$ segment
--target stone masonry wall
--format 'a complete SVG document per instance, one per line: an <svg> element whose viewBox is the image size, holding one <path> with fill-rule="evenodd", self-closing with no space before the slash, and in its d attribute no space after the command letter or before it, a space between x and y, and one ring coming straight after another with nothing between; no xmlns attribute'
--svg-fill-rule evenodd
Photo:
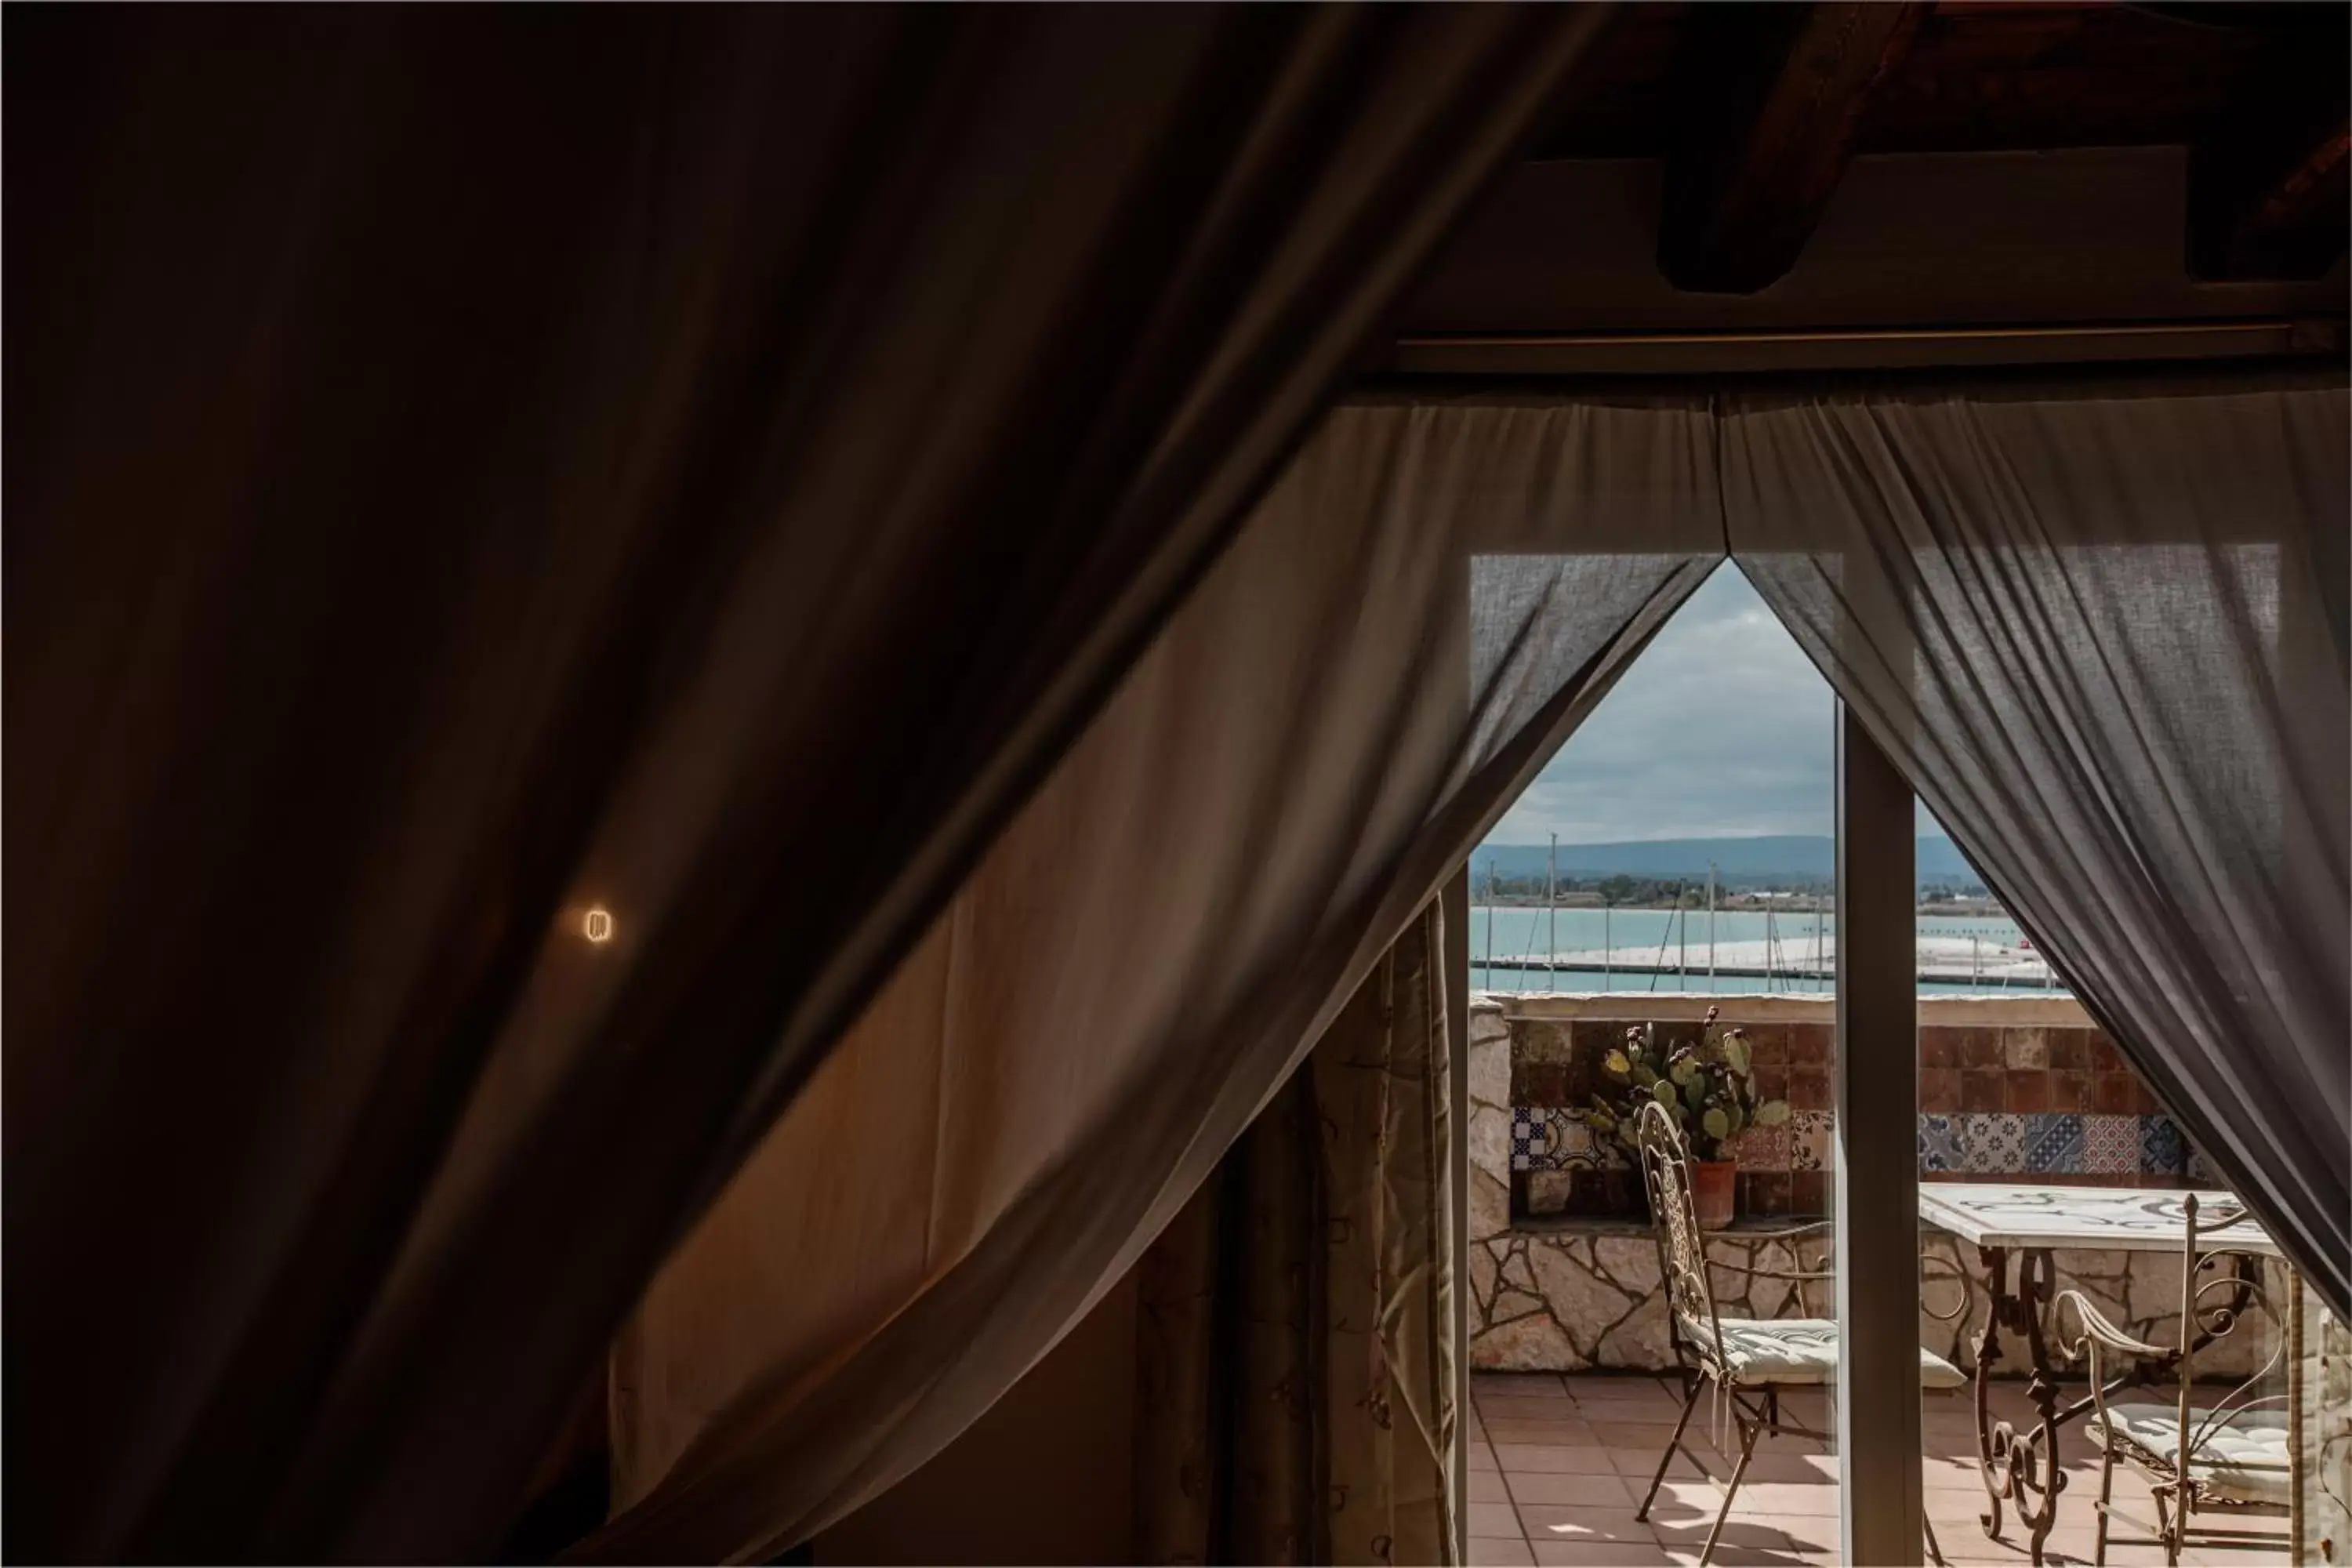
<svg viewBox="0 0 2352 1568"><path fill-rule="evenodd" d="M1470 1254L1473 1367L1499 1370L1664 1369L1671 1365L1655 1244L1630 1184L1639 1181L1610 1150L1570 1135L1542 1153L1561 1163L1530 1170L1528 1089L1564 1101L1586 1075L1566 1047L1616 1038L1637 1010L1662 1026L1694 1025L1712 1000L1756 1039L1778 1037L1788 1050L1830 1025L1827 999L1787 997L1529 997L1473 998L1470 1018ZM1829 1125L1825 1100L1797 1110L1781 1132L1788 1150L1743 1151L1742 1220L1708 1239L1710 1255L1726 1263L1782 1273L1829 1272L1832 1248L1826 1228L1806 1231L1801 1196L1815 1216L1825 1211ZM1923 998L1922 1059L1984 1060L1998 1052L2004 1094L2012 1073L2023 1076L2081 1072L2087 1080L2122 1066L2069 1034L2090 1029L2077 1005L2063 998ZM2173 1332L2179 1297L2179 1259L2168 1254L2062 1250L2053 1255L2058 1289L2078 1288L2125 1328L2160 1339ZM2012 1157L2006 1131L1972 1169L1952 1170L1936 1113L1922 1113L1923 1180L2076 1180L2145 1186L2210 1181L2189 1149L2135 1139L2129 1169L2053 1171L2067 1151L2045 1149L2038 1169ZM1940 1259L1924 1286L1921 1342L1969 1371L1987 1299L1977 1258L1946 1233L1923 1226L1922 1255ZM1827 1279L1793 1284L1718 1268L1714 1279L1719 1310L1728 1317L1832 1316L1835 1287ZM2200 1359L2215 1374L2244 1374L2271 1352L2264 1331L2252 1328ZM2127 1109L2091 1114L2137 1118L2146 1090L2133 1079L2129 1096L2090 1081L2085 1089ZM1818 1061L1790 1062L1782 1071L1828 1074L1825 1032ZM1970 1113L2018 1118L2070 1114L2044 1110ZM1780 1171L1746 1169L1749 1155L1782 1161ZM2022 1375L2022 1347L2004 1357L2003 1370ZM2053 1042L2063 1054L2082 1068L2050 1066ZM1576 1118L1553 1116L1542 1131L1576 1127ZM2009 1055L2021 1037L2033 1047ZM2168 1168L2139 1170L2153 1156ZM1990 1068L1947 1068L1961 1076Z"/></svg>

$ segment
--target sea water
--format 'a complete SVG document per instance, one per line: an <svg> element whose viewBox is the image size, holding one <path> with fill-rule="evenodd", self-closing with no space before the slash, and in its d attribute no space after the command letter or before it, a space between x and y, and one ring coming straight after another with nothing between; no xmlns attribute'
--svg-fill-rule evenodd
<svg viewBox="0 0 2352 1568"><path fill-rule="evenodd" d="M1832 982L1806 975L1707 975L1710 930L1717 944L1771 942L1776 964L1809 971L1830 966L1814 956L1830 951L1837 930L1834 911L1684 910L1477 905L1472 910L1469 933L1472 989L1498 991L1764 993L1829 994ZM2015 949L2025 940L2016 924L2005 916L1916 916L1917 935L1982 943L1989 961L1996 949ZM2051 994L2057 986L1922 981L1921 994ZM1605 942L1627 972L1540 967L1548 949L1561 954L1589 955L1602 951ZM1499 960L1533 960L1538 968L1486 968L1488 955Z"/></svg>

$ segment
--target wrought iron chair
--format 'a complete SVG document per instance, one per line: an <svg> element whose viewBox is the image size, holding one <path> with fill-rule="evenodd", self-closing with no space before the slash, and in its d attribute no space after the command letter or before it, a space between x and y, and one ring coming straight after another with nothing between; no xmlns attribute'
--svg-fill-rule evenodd
<svg viewBox="0 0 2352 1568"><path fill-rule="evenodd" d="M2182 1291L2178 1344L2156 1344L2136 1339L2112 1323L2076 1289L2059 1293L2052 1307L2053 1329L2071 1306L2082 1332L2063 1342L2070 1360L2087 1360L2095 1412L2086 1429L2102 1452L2094 1562L2104 1564L2111 1519L2147 1531L2177 1565L2195 1513L2217 1511L2281 1518L2290 1512L2294 1472L2286 1394L2255 1397L2251 1392L2281 1366L2284 1337L2273 1333L2272 1352L2258 1370L2210 1404L2195 1404L2196 1352L2231 1332L2257 1305L2277 1324L2260 1269L2217 1235L2248 1219L2247 1211L2234 1205L2210 1225L2200 1226L2198 1199L2192 1193L2182 1199L2185 1225ZM2120 1458L2149 1478L2156 1520L2142 1521L2112 1502L2114 1468ZM2275 1536L2200 1526L2200 1540L2228 1545L2277 1546ZM2110 1401L2111 1394L2136 1387L2168 1396Z"/></svg>
<svg viewBox="0 0 2352 1568"><path fill-rule="evenodd" d="M1831 1320L1723 1318L1717 1310L1709 1271L1720 1268L1756 1278L1799 1281L1833 1278L1828 1273L1761 1269L1707 1259L1692 1201L1686 1151L1680 1129L1660 1104L1645 1105L1637 1122L1637 1145L1668 1298L1670 1339L1686 1392L1681 1413L1636 1517L1645 1520L1677 1449L1704 1475L1706 1468L1682 1441L1701 1392L1711 1383L1718 1389L1738 1430L1741 1444L1720 1507L1698 1560L1702 1567L1710 1561L1759 1436L1790 1435L1827 1441L1827 1435L1789 1416L1780 1406L1783 1388L1830 1385L1839 1364L1838 1326ZM1966 1380L1954 1365L1922 1348L1921 1378L1927 1389L1958 1389ZM1932 1562L1944 1563L1930 1523L1926 1542Z"/></svg>

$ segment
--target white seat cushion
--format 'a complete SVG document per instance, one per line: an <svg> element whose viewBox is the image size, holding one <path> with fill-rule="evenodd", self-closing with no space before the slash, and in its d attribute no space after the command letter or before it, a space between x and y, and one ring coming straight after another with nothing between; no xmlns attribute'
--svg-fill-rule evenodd
<svg viewBox="0 0 2352 1568"><path fill-rule="evenodd" d="M1759 1320L1724 1318L1719 1321L1724 1342L1721 1361L1741 1384L1824 1384L1835 1382L1839 1360L1838 1326L1833 1321L1801 1319ZM1922 1347L1920 1353L1922 1387L1952 1390L1966 1381L1952 1364ZM1685 1321L1685 1330L1697 1343L1706 1343L1706 1327Z"/></svg>
<svg viewBox="0 0 2352 1568"><path fill-rule="evenodd" d="M2286 1415L2275 1406L2232 1412L2223 1423L2210 1429L2189 1457L2189 1472L2208 1495L2228 1501L2284 1504L2289 1501L2292 1473ZM2120 1436L2169 1469L2179 1451L2178 1409L2174 1405L2134 1401L2113 1404L2108 1408ZM2192 1436L2204 1429L2212 1414L2210 1409L2192 1407L2189 1423ZM2088 1428L2094 1440L2105 1443L2102 1425L2095 1415Z"/></svg>

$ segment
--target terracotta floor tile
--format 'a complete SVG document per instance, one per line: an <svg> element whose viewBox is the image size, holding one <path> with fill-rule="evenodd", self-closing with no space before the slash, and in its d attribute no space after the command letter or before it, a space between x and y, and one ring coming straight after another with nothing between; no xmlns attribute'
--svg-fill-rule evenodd
<svg viewBox="0 0 2352 1568"><path fill-rule="evenodd" d="M1580 1419L1580 1406L1569 1397L1545 1398L1507 1397L1496 1395L1478 1397L1475 1402L1479 1419L1488 1422L1511 1421L1550 1421Z"/></svg>
<svg viewBox="0 0 2352 1568"><path fill-rule="evenodd" d="M1566 1378L1553 1373L1517 1373L1477 1372L1471 1374L1473 1398L1484 1398L1488 1396L1567 1398L1569 1394Z"/></svg>
<svg viewBox="0 0 2352 1568"><path fill-rule="evenodd" d="M1602 1447L1644 1452L1654 1457L1663 1453L1675 1435L1673 1423L1625 1422L1597 1420L1590 1424L1595 1441ZM1704 1452L1704 1445L1698 1440L1705 1435L1685 1430L1685 1440L1696 1450Z"/></svg>
<svg viewBox="0 0 2352 1568"><path fill-rule="evenodd" d="M1985 1497L1985 1489L1979 1470L1973 1462L1963 1465L1933 1458L1923 1460L1923 1485L1930 1490L1949 1490L1969 1492L1979 1498Z"/></svg>
<svg viewBox="0 0 2352 1568"><path fill-rule="evenodd" d="M1836 1560L1839 1549L1839 1531L1836 1521L1811 1520L1794 1521L1787 1531L1790 1537L1790 1552L1804 1561L1818 1563Z"/></svg>
<svg viewBox="0 0 2352 1568"><path fill-rule="evenodd" d="M1569 1505L1620 1510L1633 1508L1638 1500L1630 1494L1626 1483L1614 1474L1589 1473L1524 1473L1508 1476L1508 1485L1513 1500L1521 1505Z"/></svg>
<svg viewBox="0 0 2352 1568"><path fill-rule="evenodd" d="M1493 1537L1519 1535L1523 1533L1519 1518L1510 1503L1472 1501L1468 1505L1469 1534Z"/></svg>
<svg viewBox="0 0 2352 1568"><path fill-rule="evenodd" d="M1667 1393L1670 1385L1668 1380L1648 1373L1593 1373L1569 1376L1563 1384L1578 1399L1601 1399L1660 1396Z"/></svg>
<svg viewBox="0 0 2352 1568"><path fill-rule="evenodd" d="M1474 1377L1472 1423L1490 1439L1471 1445L1475 1563L1692 1563L1715 1515L1731 1461L1713 1445L1704 1400L1685 1436L1714 1479L1677 1452L1646 1523L1633 1518L1632 1508L1647 1488L1679 1408L1679 1395L1656 1378L1479 1373ZM1754 1563L1794 1568L1835 1564L1839 1463L1832 1445L1792 1436L1760 1441L1716 1556L1722 1568ZM2025 1536L2010 1512L2001 1539L1987 1539L1977 1521L1987 1502L1976 1465L1973 1411L1958 1401L1927 1410L1922 1462L1923 1497L1943 1550L1956 1568L2025 1568ZM2088 1505L2096 1489L2096 1456L2072 1430L2061 1437L2069 1486L2045 1557L2056 1568L2088 1562L2092 1539ZM2270 1568L2287 1560L2280 1549L2189 1546L2187 1568ZM2126 1536L2123 1525L2108 1553L2114 1568L2160 1562L2161 1549ZM2020 1389L1996 1387L1994 1414L2021 1423L2032 1412ZM2115 1495L2128 1507L2147 1508L2146 1479L2119 1468ZM1497 1534L1496 1498L1517 1498L1511 1519L1526 1534ZM1783 1411L1794 1419L1818 1422L1825 1406L1791 1398ZM1736 1450L1736 1429L1725 1422L1722 1436Z"/></svg>
<svg viewBox="0 0 2352 1568"><path fill-rule="evenodd" d="M1616 1472L1643 1487L1657 1471L1658 1460L1664 1451L1662 1447L1649 1450L1618 1447L1605 1450ZM1728 1465L1702 1445L1695 1451L1708 1468L1704 1469L1695 1467L1689 1455L1678 1448L1665 1476L1668 1480L1705 1480L1727 1474Z"/></svg>
<svg viewBox="0 0 2352 1568"><path fill-rule="evenodd" d="M1786 1554L1794 1550L1787 1532L1779 1527L1758 1519L1743 1517L1736 1511L1725 1524L1719 1542L1718 1559L1722 1557L1721 1546L1732 1546ZM1675 1524L1659 1524L1654 1532L1661 1542L1670 1548L1685 1548L1696 1553L1705 1542L1713 1521L1706 1520Z"/></svg>
<svg viewBox="0 0 2352 1568"><path fill-rule="evenodd" d="M1656 1538L1650 1525L1635 1518L1630 1503L1621 1510L1529 1504L1520 1504L1519 1516L1530 1542L1570 1542L1620 1541L1648 1543Z"/></svg>
<svg viewBox="0 0 2352 1568"><path fill-rule="evenodd" d="M1650 1508L1650 1521L1654 1526L1681 1528L1694 1523L1709 1524L1721 1510L1723 1498L1722 1488L1708 1482L1669 1482L1662 1485ZM1634 1483L1632 1488L1637 1508L1646 1483Z"/></svg>
<svg viewBox="0 0 2352 1568"><path fill-rule="evenodd" d="M1743 1480L1735 1497L1738 1510L1761 1513L1836 1517L1839 1511L1839 1488L1831 1485Z"/></svg>
<svg viewBox="0 0 2352 1568"><path fill-rule="evenodd" d="M1494 1449L1502 1469L1507 1474L1536 1473L1616 1474L1612 1451L1591 1444L1567 1445L1500 1444Z"/></svg>
<svg viewBox="0 0 2352 1568"><path fill-rule="evenodd" d="M1504 1444L1567 1447L1597 1447L1601 1445L1591 1425L1579 1420L1556 1420L1552 1421L1499 1421L1487 1424L1486 1431L1490 1441L1499 1446Z"/></svg>
<svg viewBox="0 0 2352 1568"><path fill-rule="evenodd" d="M1760 1447L1749 1464L1743 1482L1764 1482L1818 1486L1833 1491L1838 1482L1837 1458L1832 1455L1780 1451Z"/></svg>
<svg viewBox="0 0 2352 1568"><path fill-rule="evenodd" d="M1622 1542L1546 1542L1533 1545L1534 1563L1546 1568L1672 1568L1679 1560L1654 1543Z"/></svg>
<svg viewBox="0 0 2352 1568"><path fill-rule="evenodd" d="M1576 1402L1579 1415L1586 1420L1597 1422L1673 1424L1682 1414L1681 1400L1660 1396L1655 1398L1616 1398L1602 1400L1580 1399ZM1706 1421L1708 1406L1704 1400L1692 1413L1691 1425L1696 1427Z"/></svg>

